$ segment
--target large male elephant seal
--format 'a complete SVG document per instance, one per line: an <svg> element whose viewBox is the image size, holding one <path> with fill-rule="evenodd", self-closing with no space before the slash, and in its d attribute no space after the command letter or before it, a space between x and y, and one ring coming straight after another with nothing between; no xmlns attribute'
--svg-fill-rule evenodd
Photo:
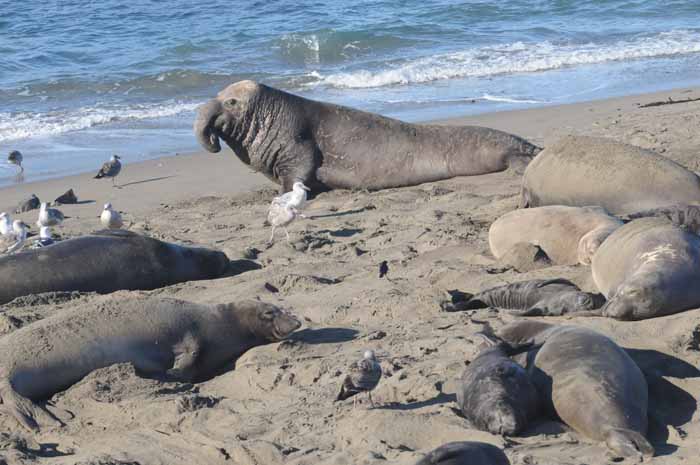
<svg viewBox="0 0 700 465"><path fill-rule="evenodd" d="M431 125L416 125L345 107L310 100L251 81L241 81L226 87L217 97L200 107L194 125L194 131L201 145L212 153L221 150L219 139L223 139L242 161L281 185L284 191L291 191L294 182L302 182L316 191L335 188L378 189L415 185L460 176L476 175L506 170L512 163L523 168L540 149L522 138L497 130L471 126L455 127Z"/></svg>
<svg viewBox="0 0 700 465"><path fill-rule="evenodd" d="M499 435L516 435L522 431L537 414L539 410L538 394L525 369L508 357L524 350L491 336L480 334L485 340L485 344L478 355L464 370L458 383L457 392L457 402L463 415L477 428Z"/></svg>
<svg viewBox="0 0 700 465"><path fill-rule="evenodd" d="M540 322L523 321L510 324L500 329L498 335L511 344L533 343L537 347L528 354L527 368L546 406L568 425L581 434L594 440L605 442L609 449L623 457L633 457L640 461L645 457L653 456L654 450L645 437L647 430L648 387L642 372L626 352L613 341L604 335L583 327L550 325Z"/></svg>
<svg viewBox="0 0 700 465"><path fill-rule="evenodd" d="M676 204L700 202L700 178L694 173L673 161L651 151L603 138L576 136L567 136L542 151L529 165L525 171L522 184L520 207L531 207L554 205L582 206L597 205L616 215L629 213Z"/></svg>
<svg viewBox="0 0 700 465"><path fill-rule="evenodd" d="M416 465L510 465L510 461L502 450L491 444L473 441L464 441L462 442L451 442L443 445L435 449L414 464Z"/></svg>
<svg viewBox="0 0 700 465"><path fill-rule="evenodd" d="M48 414L36 406L32 401L45 399L77 382L93 370L120 363L132 363L138 372L148 375L159 375L170 379L191 382L207 379L250 348L283 339L301 326L298 319L274 306L257 301L246 301L217 305L200 305L179 300L140 296L104 301L87 308L78 308L28 325L0 339L0 395L2 407L29 429L38 430L37 416L49 418Z"/></svg>
<svg viewBox="0 0 700 465"><path fill-rule="evenodd" d="M641 218L633 221L620 228L605 241L593 257L592 268L593 279L599 290L609 299L602 309L603 315L624 320L638 320L671 314L700 306L700 237L684 230L663 218Z"/></svg>
<svg viewBox="0 0 700 465"><path fill-rule="evenodd" d="M517 243L529 243L539 246L547 255L554 265L590 264L590 258L604 237L623 224L620 220L610 215L601 207L575 207L556 205L509 212L497 219L491 226L489 232L489 245L494 256L499 259Z"/></svg>
<svg viewBox="0 0 700 465"><path fill-rule="evenodd" d="M56 291L78 291L106 293L122 290L149 290L187 281L219 278L227 271L230 262L223 252L202 248L189 247L168 243L122 230L108 230L59 242L49 247L29 250L0 258L0 274L2 281L0 288L0 305L24 295Z"/></svg>

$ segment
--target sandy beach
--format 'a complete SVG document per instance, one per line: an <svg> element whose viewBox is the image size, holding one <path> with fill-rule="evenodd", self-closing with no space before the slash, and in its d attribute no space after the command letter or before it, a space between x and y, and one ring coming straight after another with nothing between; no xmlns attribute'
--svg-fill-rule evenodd
<svg viewBox="0 0 700 465"><path fill-rule="evenodd" d="M337 190L319 195L307 205L306 216L289 227L293 244L287 245L282 232L268 248L269 228L264 224L269 203L279 187L240 163L228 148L218 154L188 153L125 166L114 189L109 180L91 179L104 160L95 160L94 170L78 175L0 189L0 211L10 211L31 193L48 202L73 187L81 203L59 207L69 218L54 231L67 239L97 230L103 203L110 202L121 211L130 230L171 242L202 245L222 250L238 265L239 274L216 280L184 283L152 291L62 297L28 296L0 307L0 335L59 312L130 294L158 295L205 303L220 303L256 297L292 310L305 324L290 340L252 349L239 359L234 370L200 384L168 383L139 377L128 364L98 370L51 400L51 404L71 414L64 427L47 428L35 435L20 429L13 418L0 413L0 454L7 463L88 464L142 464L339 465L412 464L427 451L452 440L482 440L502 447L514 465L571 465L611 463L605 445L591 443L562 424L542 418L520 437L504 438L474 429L456 411L454 381L477 352L479 341L470 337L488 321L495 329L517 318L491 309L452 313L441 310L449 300L448 289L473 293L487 287L534 278L567 278L589 292L595 290L589 266L556 266L522 274L499 266L488 248L488 228L496 218L516 208L521 177L510 171L374 192ZM594 317L548 317L547 322L585 326L602 332L627 349L646 375L649 385L650 439L657 451L651 464L695 464L700 456L700 419L696 400L700 395L700 309L646 321L626 322ZM566 134L603 136L656 151L695 171L700 171L700 101L641 107L652 102L700 98L700 88L683 88L674 91L445 120L437 124L476 124L511 132L543 146ZM375 349L385 374L373 395L378 407L370 408L364 395L355 410L351 401L334 403L345 369L367 349ZM35 227L38 210L16 216ZM378 265L388 261L388 279L378 278Z"/></svg>

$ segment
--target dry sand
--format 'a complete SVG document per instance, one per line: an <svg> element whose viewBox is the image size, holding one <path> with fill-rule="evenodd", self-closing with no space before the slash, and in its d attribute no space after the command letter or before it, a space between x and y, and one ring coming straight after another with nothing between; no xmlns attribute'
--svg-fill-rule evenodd
<svg viewBox="0 0 700 465"><path fill-rule="evenodd" d="M242 165L227 151L220 155L182 155L125 167L119 180L124 189L112 189L109 181L94 180L87 174L0 190L0 212L33 192L48 201L72 187L85 204L61 207L70 218L57 230L66 238L96 230L102 204L110 200L134 230L170 241L219 247L248 271L224 279L184 283L149 293L200 302L223 302L256 296L291 309L304 319L304 328L290 340L253 349L240 358L235 370L200 384L165 383L136 376L130 366L120 365L97 371L51 400L55 406L74 415L63 428L49 428L34 436L20 429L12 418L0 414L0 453L9 463L318 465L411 464L427 450L453 440L483 440L503 447L513 464L610 464L604 445L591 443L557 422L541 419L521 437L506 439L473 429L455 411L454 380L478 349L471 337L488 320L496 329L515 318L492 309L450 314L441 309L452 289L474 292L486 287L532 278L567 277L587 290L594 290L588 266L559 266L522 274L500 268L489 253L487 237L489 223L516 206L520 180L512 171L375 192L336 191L320 195L306 208L309 218L291 225L292 246L286 245L282 231L272 248L265 245L270 230L263 223L276 186ZM653 464L700 464L700 418L696 403L700 390L700 309L640 323L598 318L548 318L550 322L581 325L599 330L629 349L650 380L650 436L658 452ZM700 170L700 102L638 109L637 103L700 96L696 89L451 120L448 124L475 123L510 131L542 144L554 137L569 133L607 136L655 150L695 170ZM18 299L0 309L0 334L66 309L120 297L116 295L38 296ZM334 403L346 367L368 348L376 350L385 373L373 397L382 405L369 410L366 399L354 410L351 401ZM388 260L390 279L378 279L378 264ZM20 216L34 223L37 211Z"/></svg>

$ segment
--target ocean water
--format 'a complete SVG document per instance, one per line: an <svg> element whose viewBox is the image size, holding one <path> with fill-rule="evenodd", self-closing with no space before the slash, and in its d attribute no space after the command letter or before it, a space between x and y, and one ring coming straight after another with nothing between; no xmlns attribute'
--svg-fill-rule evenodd
<svg viewBox="0 0 700 465"><path fill-rule="evenodd" d="M427 1L423 0L299 0L295 1L213 0L204 3L181 0L103 1L48 0L21 2L0 0L0 185L12 184L15 170L2 161L10 150L20 149L25 157L25 182L96 169L114 152L128 162L198 149L191 128L195 108L228 84L243 79L253 79L314 99L326 100L411 121L421 121L477 113L565 103L700 84L700 2L693 0L598 0L594 1L538 0Z"/></svg>

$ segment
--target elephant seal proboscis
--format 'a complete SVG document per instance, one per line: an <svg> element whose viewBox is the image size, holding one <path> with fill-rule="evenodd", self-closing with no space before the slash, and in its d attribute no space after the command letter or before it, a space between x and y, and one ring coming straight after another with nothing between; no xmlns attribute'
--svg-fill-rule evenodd
<svg viewBox="0 0 700 465"><path fill-rule="evenodd" d="M658 218L641 218L628 223L607 238L593 257L592 272L595 284L608 300L602 311L602 315L623 320L638 320L672 314L700 306L700 237L676 226L666 219Z"/></svg>
<svg viewBox="0 0 700 465"><path fill-rule="evenodd" d="M529 344L524 348L515 347L492 336L481 333L476 334L486 341L477 357L468 364L459 379L456 396L461 413L476 428L498 435L514 436L521 432L537 414L539 410L538 394L525 369L508 357L529 349Z"/></svg>
<svg viewBox="0 0 700 465"><path fill-rule="evenodd" d="M602 207L613 215L619 215L676 204L700 202L700 179L696 174L675 162L651 151L603 138L576 136L568 136L545 148L528 166L523 176L520 207L535 207L549 205L583 206L594 205Z"/></svg>
<svg viewBox="0 0 700 465"><path fill-rule="evenodd" d="M540 149L520 137L484 127L462 126L417 125L333 104L314 101L248 80L232 84L199 109L194 125L194 131L201 145L210 152L220 152L220 138L229 145L241 161L283 186L283 192L291 191L294 182L302 182L314 191L340 188L373 190L414 185L456 177L491 173L505 170L512 166L524 167Z"/></svg>
<svg viewBox="0 0 700 465"><path fill-rule="evenodd" d="M560 316L571 313L596 310L604 304L606 300L603 296L582 291L573 283L564 278L545 280L528 280L495 287L480 292L456 306L456 310L466 310L490 307L513 310L511 313L521 316Z"/></svg>
<svg viewBox="0 0 700 465"><path fill-rule="evenodd" d="M529 243L539 246L547 255L553 264L558 265L590 264L590 257L595 251L594 244L599 245L602 240L597 242L590 240L597 236L602 239L603 230L609 235L613 230L622 225L622 221L610 215L601 207L575 207L556 205L508 212L496 220L489 229L489 243L491 251L496 258L500 258L517 243Z"/></svg>
<svg viewBox="0 0 700 465"><path fill-rule="evenodd" d="M473 441L466 441L462 442L453 442L447 443L435 449L414 464L416 465L510 465L510 461L502 450L494 445L486 443Z"/></svg>
<svg viewBox="0 0 700 465"><path fill-rule="evenodd" d="M0 396L4 408L29 429L38 430L37 416L51 417L32 401L45 399L77 382L94 370L120 363L132 363L139 373L189 382L205 380L252 347L284 339L302 325L297 318L273 305L252 300L218 305L203 305L172 299L140 296L106 300L86 308L79 308L27 325L0 339Z"/></svg>
<svg viewBox="0 0 700 465"><path fill-rule="evenodd" d="M648 389L646 380L640 369L625 351L608 337L589 329L566 325L558 326L530 320L505 325L496 334L511 344L533 343L535 348L528 354L527 369L540 394L545 406L565 423L584 436L597 441L605 442L611 451L623 457L634 457L639 461L654 454L654 449L645 437L647 429Z"/></svg>
<svg viewBox="0 0 700 465"><path fill-rule="evenodd" d="M77 291L107 293L119 290L149 290L187 281L220 278L228 270L230 262L223 252L210 249L183 246L169 243L123 230L106 230L56 243L50 247L39 248L0 258L0 274L3 278L0 288L0 305L21 296L56 291Z"/></svg>

